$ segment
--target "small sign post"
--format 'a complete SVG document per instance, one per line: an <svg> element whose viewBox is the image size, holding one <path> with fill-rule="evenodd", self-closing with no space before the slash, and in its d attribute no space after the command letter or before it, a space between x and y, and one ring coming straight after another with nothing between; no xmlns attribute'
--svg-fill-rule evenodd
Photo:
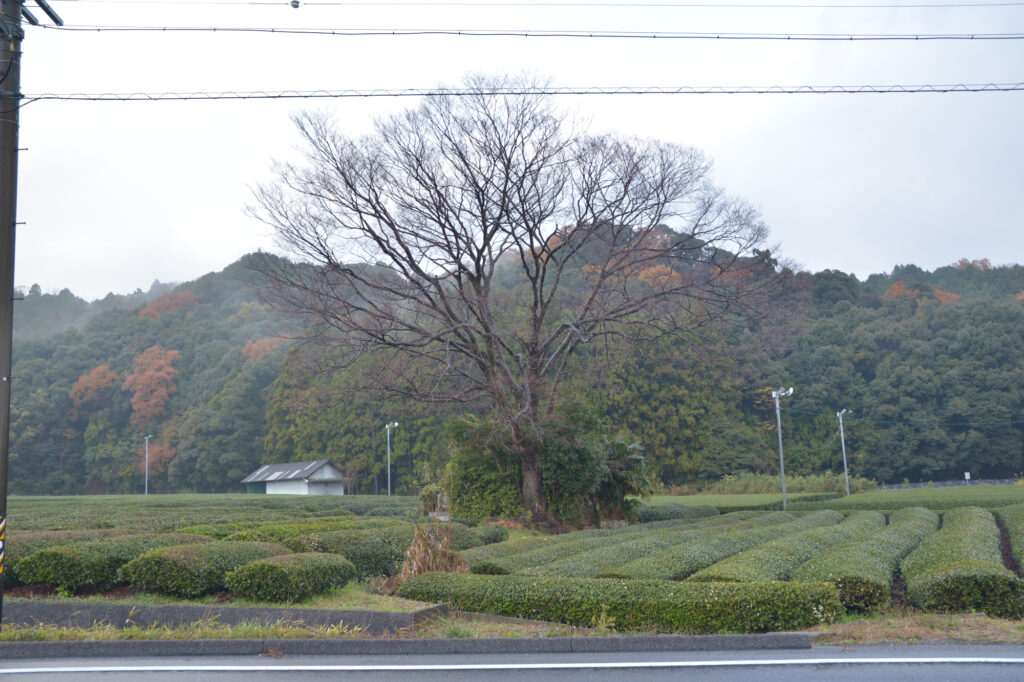
<svg viewBox="0 0 1024 682"><path fill-rule="evenodd" d="M964 477L965 479L968 483L969 484L971 479L971 475L969 471L965 472L964 473Z"/></svg>

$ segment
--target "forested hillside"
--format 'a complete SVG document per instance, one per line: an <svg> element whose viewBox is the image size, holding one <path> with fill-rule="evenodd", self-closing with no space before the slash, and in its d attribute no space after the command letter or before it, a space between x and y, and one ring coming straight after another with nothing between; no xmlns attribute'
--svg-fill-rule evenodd
<svg viewBox="0 0 1024 682"><path fill-rule="evenodd" d="M976 478L1024 473L1024 267L964 261L929 273L909 264L862 282L841 272L799 273L796 297L758 327L710 329L702 338L665 339L642 350L604 345L583 355L568 378L577 396L599 408L610 427L641 442L658 478L667 485L700 483L740 470L777 472L777 445L771 388L793 385L796 393L782 406L787 472L806 473L842 469L835 412L846 407L846 441L853 473L883 481L959 479L968 470ZM250 255L222 271L176 287L155 283L151 291L86 303L66 290L52 296L33 288L16 307L10 475L12 493L113 493L142 491L145 436L149 435L151 491L241 491L239 480L261 463L330 457L351 477L355 490L372 493L385 488L385 422L399 421L392 443L392 476L395 492L410 493L438 475L448 458L445 424L452 416L477 409L475 405L421 405L370 392L342 393L342 379L321 347L291 343L299 327L262 302ZM382 355L345 372L371 372L392 360Z"/></svg>

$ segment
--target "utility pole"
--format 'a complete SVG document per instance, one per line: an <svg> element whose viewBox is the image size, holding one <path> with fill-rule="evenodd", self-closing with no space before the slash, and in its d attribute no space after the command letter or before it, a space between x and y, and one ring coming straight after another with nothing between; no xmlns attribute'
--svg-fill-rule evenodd
<svg viewBox="0 0 1024 682"><path fill-rule="evenodd" d="M386 425L387 437L387 495L391 496L391 430L398 427L398 422L391 422Z"/></svg>
<svg viewBox="0 0 1024 682"><path fill-rule="evenodd" d="M20 91L20 61L23 32L21 25L22 0L0 0L0 30L3 34L0 38L0 73L6 73L0 85L0 222L0 321L0 624L2 624L2 610L7 502L13 324L15 235L17 218L16 212Z"/></svg>
<svg viewBox="0 0 1024 682"><path fill-rule="evenodd" d="M780 472L782 492L782 509L786 511L787 503L783 450L781 423L780 397L790 396L793 392L793 387L787 389L780 388L776 391L772 391L777 419L777 426L780 466Z"/></svg>
<svg viewBox="0 0 1024 682"><path fill-rule="evenodd" d="M848 497L850 494L850 489L848 471L847 458L845 444L845 439L843 423L843 416L848 413L848 409L844 408L840 411L836 413L839 421L839 428L841 440L841 446L843 459L846 493Z"/></svg>
<svg viewBox="0 0 1024 682"><path fill-rule="evenodd" d="M148 495L149 464L149 440L153 437L152 434L145 436L145 480L144 495Z"/></svg>
<svg viewBox="0 0 1024 682"><path fill-rule="evenodd" d="M5 547L10 433L10 413L13 325L14 281L17 183L19 140L19 110L21 102L20 79L21 42L24 36L21 21L22 15L33 25L40 23L24 5L22 0L0 0L0 101L0 627L2 627ZM45 0L35 0L39 6L55 24L63 26L63 22Z"/></svg>

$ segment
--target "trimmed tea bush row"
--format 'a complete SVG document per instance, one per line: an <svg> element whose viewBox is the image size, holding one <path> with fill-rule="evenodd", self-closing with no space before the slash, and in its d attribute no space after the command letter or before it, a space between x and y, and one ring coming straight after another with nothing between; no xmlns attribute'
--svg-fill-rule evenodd
<svg viewBox="0 0 1024 682"><path fill-rule="evenodd" d="M722 534L724 529L734 532L739 529L769 526L794 521L794 516L781 512L768 512L753 520L731 521L728 515L714 517L701 524L691 524L643 532L629 541L581 553L541 566L530 567L521 572L525 575L575 577L613 576L622 566L659 551L684 545L712 540L716 536Z"/></svg>
<svg viewBox="0 0 1024 682"><path fill-rule="evenodd" d="M890 524L860 539L851 540L828 549L797 568L790 578L795 581L812 582L828 581L836 584L841 600L846 608L853 611L868 611L889 601L893 580L900 561L916 548L923 539L938 530L939 518L935 512L918 506L895 511L890 518Z"/></svg>
<svg viewBox="0 0 1024 682"><path fill-rule="evenodd" d="M508 539L508 530L500 526L485 526L467 527L459 523L449 523L441 526L449 528L452 534L452 548L456 551L463 551L476 547L489 545L503 542Z"/></svg>
<svg viewBox="0 0 1024 682"><path fill-rule="evenodd" d="M372 529L362 529L340 530L288 538L283 541L284 545L296 552L315 552L341 554L355 565L357 579L381 575L390 576L396 572L404 559L405 553L412 541L414 529L411 523L402 524Z"/></svg>
<svg viewBox="0 0 1024 682"><path fill-rule="evenodd" d="M25 584L21 574L21 564L28 556L40 550L73 543L86 542L108 537L135 534L131 531L120 529L83 529L79 530L25 531L7 534L5 545L4 572L4 585L10 587Z"/></svg>
<svg viewBox="0 0 1024 682"><path fill-rule="evenodd" d="M254 561L226 574L225 583L227 588L238 595L261 601L278 602L295 602L312 595L343 587L356 576L355 566L342 556L334 554L312 553L280 555Z"/></svg>
<svg viewBox="0 0 1024 682"><path fill-rule="evenodd" d="M656 579L683 580L698 571L713 565L727 558L776 539L822 526L829 526L840 523L844 518L841 513L827 510L809 514L794 521L764 528L744 529L721 533L703 541L661 551L629 563L614 571L614 577L641 579ZM610 572L605 573L611 578Z"/></svg>
<svg viewBox="0 0 1024 682"><path fill-rule="evenodd" d="M928 537L902 562L902 571L911 603L924 610L947 611L981 610L991 616L1020 618L1024 613L1024 583L1003 565L1000 546L1000 534L992 513L978 507L965 507L945 512L941 529Z"/></svg>
<svg viewBox="0 0 1024 682"><path fill-rule="evenodd" d="M222 539L239 532L274 526L289 526L338 522L362 522L367 521L355 516L344 510L336 510L342 513L338 515L326 516L297 519L292 518L271 520L199 524L183 528L181 532L193 533L207 535L216 539Z"/></svg>
<svg viewBox="0 0 1024 682"><path fill-rule="evenodd" d="M711 526L721 526L739 522L742 517L732 517L727 515L681 521L677 520L667 527L652 530L650 524L631 526L613 530L597 529L566 534L555 538L533 550L482 561L477 557L466 557L472 572L492 574L505 574L520 573L528 569L542 566L590 551L600 551L649 537L653 533L676 532L682 528L690 529Z"/></svg>
<svg viewBox="0 0 1024 682"><path fill-rule="evenodd" d="M19 572L26 583L47 583L58 591L70 594L85 590L96 591L108 590L118 583L118 571L125 564L147 551L157 547L187 543L209 542L210 538L198 535L172 533L168 534L150 534L114 537L86 542L60 545L39 550L20 561Z"/></svg>
<svg viewBox="0 0 1024 682"><path fill-rule="evenodd" d="M961 486L934 488L911 488L868 491L826 502L807 502L801 499L790 505L792 509L819 509L823 508L846 509L872 509L876 510L895 509L916 506L937 510L943 510L969 506L977 506L990 509L1004 506L1024 503L1024 485L965 485Z"/></svg>
<svg viewBox="0 0 1024 682"><path fill-rule="evenodd" d="M318 533L357 529L361 530L382 528L403 527L410 525L408 521L390 518L375 518L363 519L350 517L336 520L325 520L313 519L300 523L271 523L233 533L222 539L229 541L264 542L281 542L290 538Z"/></svg>
<svg viewBox="0 0 1024 682"><path fill-rule="evenodd" d="M732 582L760 582L787 579L793 570L825 549L885 525L885 517L877 511L863 511L852 514L841 523L820 528L815 528L772 541L752 549L739 553L690 576L689 581Z"/></svg>
<svg viewBox="0 0 1024 682"><path fill-rule="evenodd" d="M121 579L140 589L187 598L195 597L225 589L226 574L255 560L288 553L285 547L268 543L219 541L205 544L185 544L153 549L132 560L121 568Z"/></svg>
<svg viewBox="0 0 1024 682"><path fill-rule="evenodd" d="M1024 566L1024 504L1003 507L995 511L996 514L1006 527L1009 537L1013 554L1018 564Z"/></svg>
<svg viewBox="0 0 1024 682"><path fill-rule="evenodd" d="M591 626L610 618L617 630L652 630L675 633L693 633L758 632L796 630L835 621L843 612L835 586L827 583L691 584L665 581L555 578L430 573L408 579L399 589L398 596L430 602L446 602L457 609L499 615L559 622L580 626Z"/></svg>
<svg viewBox="0 0 1024 682"><path fill-rule="evenodd" d="M718 509L712 506L704 505L690 506L673 503L654 506L644 504L637 508L635 513L637 523L644 523L680 519L689 519L715 516L720 513Z"/></svg>

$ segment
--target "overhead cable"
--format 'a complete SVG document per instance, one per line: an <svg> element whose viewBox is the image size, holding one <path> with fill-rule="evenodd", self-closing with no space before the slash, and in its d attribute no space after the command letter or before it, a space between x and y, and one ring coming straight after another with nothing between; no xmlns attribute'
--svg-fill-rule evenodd
<svg viewBox="0 0 1024 682"><path fill-rule="evenodd" d="M346 90L218 92L162 92L94 93L53 93L25 94L21 98L23 104L39 101L198 101L223 100L324 99L428 97L527 95L582 96L657 95L776 94L904 94L927 93L967 93L1024 91L1024 82L1007 83L892 85L835 85L821 86L809 85L787 86L685 86L663 87L654 86L594 87L579 88L561 87L496 88L492 89L455 88Z"/></svg>
<svg viewBox="0 0 1024 682"><path fill-rule="evenodd" d="M440 2L426 1L338 2L327 0L308 0L301 2L300 7L316 6L365 7L397 6L412 7L519 7L560 8L667 8L744 9L904 9L991 8L1024 6L1024 2L971 2L887 3L844 4L832 3L762 3L672 2L544 2L540 1L506 2ZM267 0L52 0L56 2L72 2L76 4L185 5L235 6L264 6L283 7L290 6L290 0L271 1Z"/></svg>
<svg viewBox="0 0 1024 682"><path fill-rule="evenodd" d="M340 37L398 37L421 36L561 38L692 40L768 41L819 41L842 42L882 41L1011 41L1024 39L1024 32L1004 33L799 33L623 31L580 30L383 28L310 28L165 26L69 25L62 26L42 25L36 28L51 30L82 32L255 33L290 35L316 35Z"/></svg>

